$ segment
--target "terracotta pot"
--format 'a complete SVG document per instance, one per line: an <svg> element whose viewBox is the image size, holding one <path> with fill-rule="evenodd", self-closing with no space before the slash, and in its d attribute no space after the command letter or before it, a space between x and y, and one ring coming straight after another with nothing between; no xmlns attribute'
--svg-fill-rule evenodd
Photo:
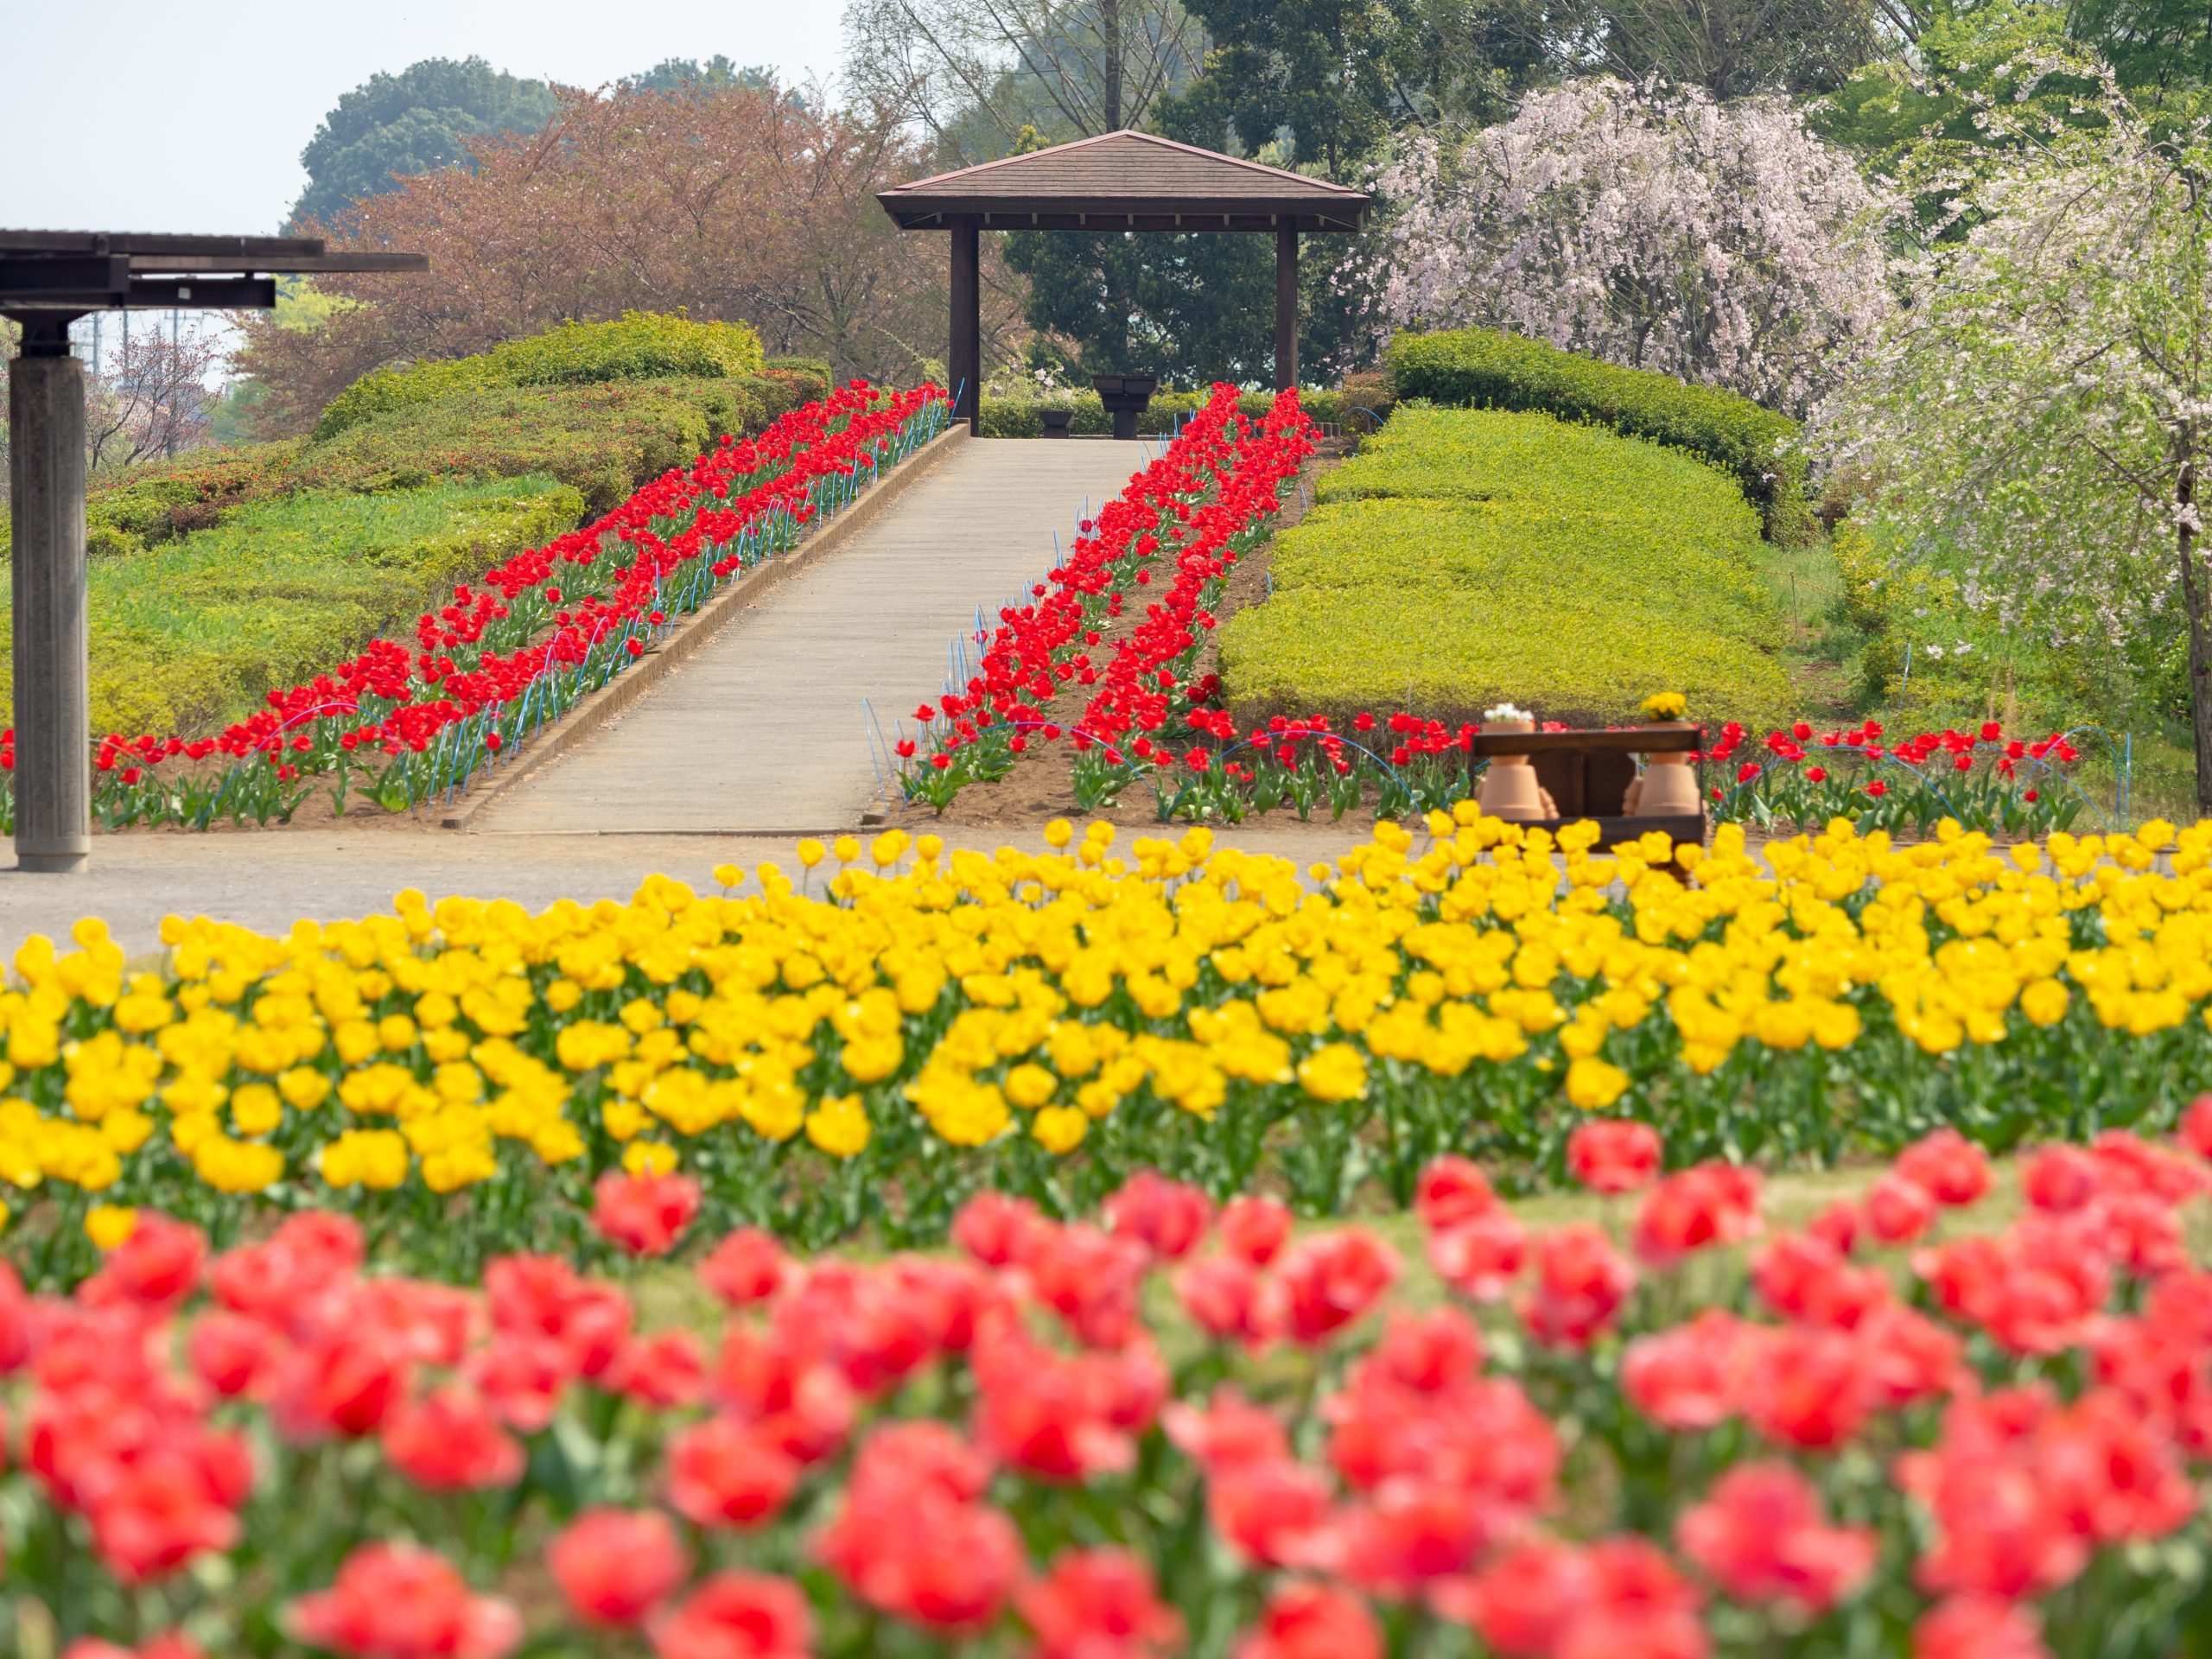
<svg viewBox="0 0 2212 1659"><path fill-rule="evenodd" d="M1686 752L1648 754L1646 770L1642 775L1635 804L1629 809L1631 816L1694 816L1701 810L1697 777Z"/></svg>
<svg viewBox="0 0 2212 1659"><path fill-rule="evenodd" d="M1505 820L1531 822L1547 816L1543 795L1529 755L1495 755L1491 757L1478 794L1478 804L1484 814ZM1504 721L1484 726L1484 733L1527 733L1534 730L1532 721Z"/></svg>

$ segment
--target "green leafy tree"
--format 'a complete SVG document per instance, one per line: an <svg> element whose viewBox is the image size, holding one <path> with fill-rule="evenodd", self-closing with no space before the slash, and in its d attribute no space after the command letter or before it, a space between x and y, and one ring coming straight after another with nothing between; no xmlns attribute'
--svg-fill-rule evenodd
<svg viewBox="0 0 2212 1659"><path fill-rule="evenodd" d="M1075 341L1082 374L1140 372L1159 374L1165 384L1187 387L1220 379L1254 384L1267 379L1272 365L1273 245L1268 238L1232 233L1151 234L1016 232L1007 238L1006 264L1030 279L1025 317L1032 327Z"/></svg>
<svg viewBox="0 0 2212 1659"><path fill-rule="evenodd" d="M2068 38L2064 12L2045 0L1938 0L1915 15L1912 60L1896 56L1871 61L1814 108L1810 123L1822 137L1855 149L1885 176L1917 175L1931 188L1948 182L1947 175L1972 170L1993 152L2044 142L2058 130L2094 118L2095 69L2075 51Z"/></svg>
<svg viewBox="0 0 2212 1659"><path fill-rule="evenodd" d="M926 134L946 168L970 165L1010 154L1027 130L1052 143L1148 124L1157 105L1198 73L1203 46L1200 29L1180 0L854 0L845 13L848 86L862 102L895 113Z"/></svg>
<svg viewBox="0 0 2212 1659"><path fill-rule="evenodd" d="M1188 10L1204 23L1211 46L1203 75L1177 102L1173 124L1255 150L1274 141L1284 143L1294 164L1319 169L1338 181L1353 181L1392 129L1410 123L1478 126L1502 116L1512 93L1541 70L1546 54L1535 0L1185 0Z"/></svg>
<svg viewBox="0 0 2212 1659"><path fill-rule="evenodd" d="M1343 179L1389 130L1399 100L1390 68L1407 23L1408 5L1363 0L1185 0L1206 28L1211 45L1204 76L1187 96L1187 118L1232 130L1252 149L1280 137L1287 140L1294 162L1320 167L1332 179Z"/></svg>
<svg viewBox="0 0 2212 1659"><path fill-rule="evenodd" d="M2154 674L2161 660L2185 658L2185 707L2193 723L2198 802L2212 812L2212 568L2204 556L2202 480L2212 448L2212 129L2154 118L2108 84L2097 102L2099 119L2011 146L1993 145L1978 175L1959 181L1964 234L1936 244L1911 274L1910 295L1823 416L1821 436L1833 462L1877 480L1878 505L1921 557L1956 576L1961 594L2012 631L2029 629ZM2003 110L1985 111L2002 138Z"/></svg>
<svg viewBox="0 0 2212 1659"><path fill-rule="evenodd" d="M735 87L759 90L777 85L776 72L769 66L739 66L726 55L717 54L703 63L691 59L667 58L643 73L625 79L620 85L624 91L676 92L693 90L709 91Z"/></svg>
<svg viewBox="0 0 2212 1659"><path fill-rule="evenodd" d="M2156 98L2200 93L2212 82L2212 4L2204 0L2074 0L2067 14L2068 34L2077 42L2110 62L2120 84L2142 96Z"/></svg>
<svg viewBox="0 0 2212 1659"><path fill-rule="evenodd" d="M442 59L420 60L397 74L379 73L340 98L301 155L310 181L292 212L294 222L331 223L347 213L353 203L391 190L398 179L468 161L468 141L509 131L537 131L554 113L555 98L547 84L495 71L480 57L461 61Z"/></svg>
<svg viewBox="0 0 2212 1659"><path fill-rule="evenodd" d="M1592 0L1577 28L1554 39L1554 55L1563 67L1577 71L1590 62L1634 83L1655 79L1674 87L1696 87L1721 100L1769 92L1798 94L1834 90L1883 49L1885 22L1894 29L1906 16L1904 0Z"/></svg>

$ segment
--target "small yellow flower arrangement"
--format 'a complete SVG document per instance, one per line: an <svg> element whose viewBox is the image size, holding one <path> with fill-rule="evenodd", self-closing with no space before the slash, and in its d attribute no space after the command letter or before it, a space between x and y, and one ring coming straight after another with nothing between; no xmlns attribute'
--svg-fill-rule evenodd
<svg viewBox="0 0 2212 1659"><path fill-rule="evenodd" d="M1647 721L1672 722L1684 721L1687 717L1688 701L1685 695L1678 691L1662 691L1654 693L1645 698L1640 706L1642 714Z"/></svg>

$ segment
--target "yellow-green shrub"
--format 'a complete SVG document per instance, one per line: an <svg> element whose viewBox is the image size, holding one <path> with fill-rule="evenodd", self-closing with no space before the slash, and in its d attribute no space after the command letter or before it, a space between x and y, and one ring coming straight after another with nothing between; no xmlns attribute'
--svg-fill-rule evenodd
<svg viewBox="0 0 2212 1659"><path fill-rule="evenodd" d="M1762 570L1758 517L1726 474L1677 452L1533 414L1402 409L1357 457L1323 480L1315 512L1276 541L1270 600L1235 617L1222 632L1223 677L1240 721L1268 714L1385 712L1400 708L1456 722L1508 697L1548 717L1599 723L1633 720L1639 699L1656 688L1684 690L1700 717L1758 721L1786 717L1789 687L1777 656L1783 620Z"/></svg>
<svg viewBox="0 0 2212 1659"><path fill-rule="evenodd" d="M594 323L567 322L543 334L508 341L475 356L422 362L404 369L382 371L363 377L331 402L316 427L315 437L327 439L374 415L463 392L500 387L568 385L671 377L721 378L760 375L765 365L758 334L743 323L693 321L684 316L627 312L617 321Z"/></svg>

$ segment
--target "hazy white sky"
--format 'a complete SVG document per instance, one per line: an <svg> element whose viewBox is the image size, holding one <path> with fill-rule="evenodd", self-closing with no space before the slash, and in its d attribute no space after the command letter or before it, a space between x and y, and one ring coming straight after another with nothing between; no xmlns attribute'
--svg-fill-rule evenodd
<svg viewBox="0 0 2212 1659"><path fill-rule="evenodd" d="M0 0L0 226L273 234L306 181L297 156L336 98L378 71L397 71L422 58L480 56L506 72L594 87L675 56L705 60L719 51L741 64L773 64L789 81L835 73L841 54L840 0L317 0L305 6L269 0L107 0L98 5L49 0Z"/></svg>

